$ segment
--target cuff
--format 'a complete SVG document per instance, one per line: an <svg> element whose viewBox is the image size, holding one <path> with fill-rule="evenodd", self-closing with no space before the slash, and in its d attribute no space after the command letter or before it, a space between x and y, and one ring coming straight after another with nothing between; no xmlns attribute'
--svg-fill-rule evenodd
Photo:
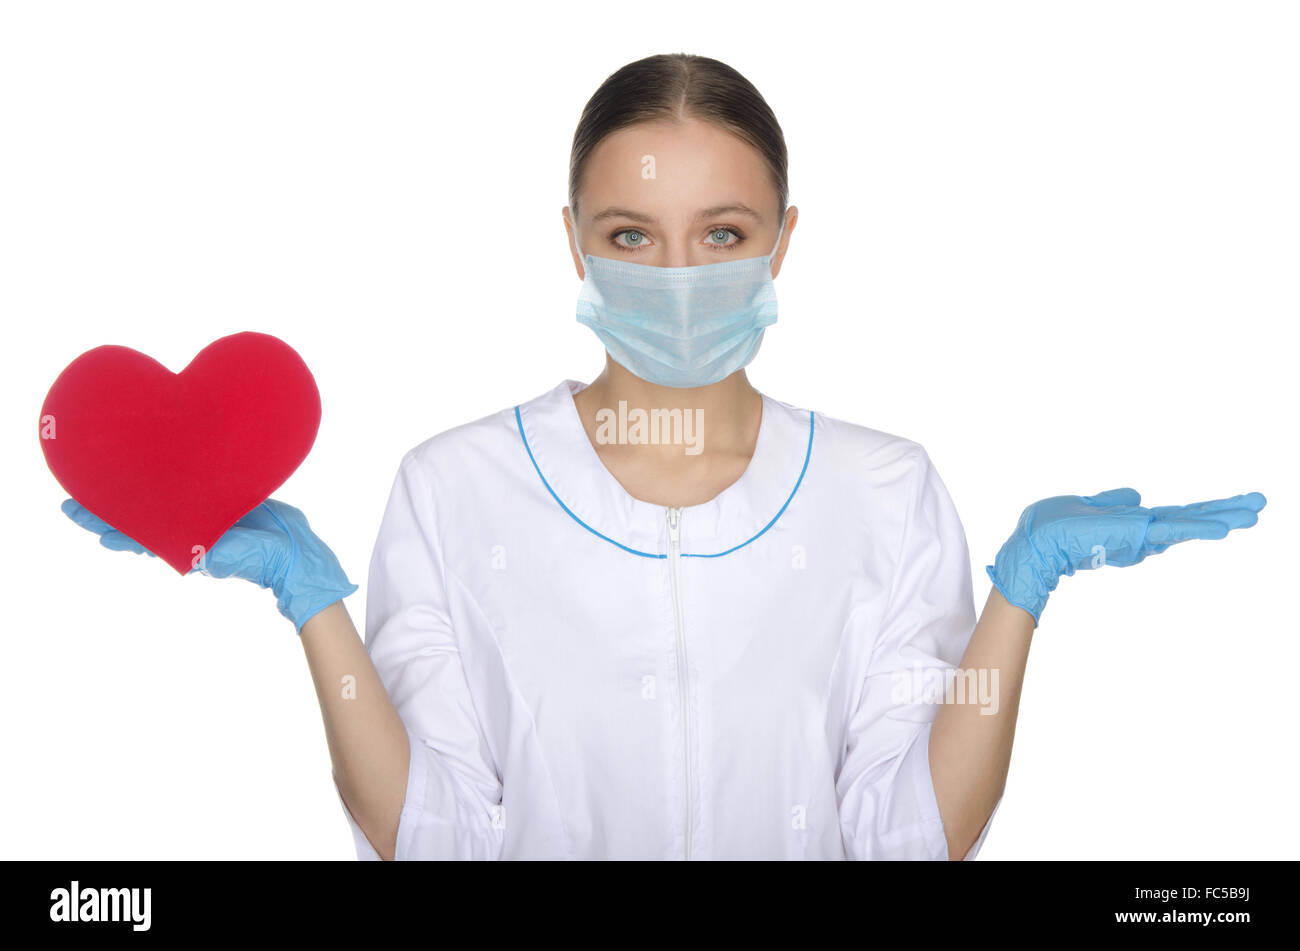
<svg viewBox="0 0 1300 951"><path fill-rule="evenodd" d="M986 572L994 587L1010 605L1019 608L1029 614L1033 618L1036 629L1046 602L1046 598L1030 603L1023 603L1013 598L999 581L996 575L994 566L986 566Z"/></svg>
<svg viewBox="0 0 1300 951"><path fill-rule="evenodd" d="M307 621L334 603L347 597L359 590L357 584L349 584L348 586L334 591L322 591L295 598L281 598L278 602L278 611L294 624L295 630L299 635Z"/></svg>

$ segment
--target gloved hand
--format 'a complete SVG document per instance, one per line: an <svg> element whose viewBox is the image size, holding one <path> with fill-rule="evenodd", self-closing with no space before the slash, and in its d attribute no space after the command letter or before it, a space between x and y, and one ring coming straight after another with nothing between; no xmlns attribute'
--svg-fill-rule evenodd
<svg viewBox="0 0 1300 951"><path fill-rule="evenodd" d="M270 498L244 516L221 536L194 570L215 577L238 577L269 589L276 595L279 612L291 621L299 633L306 621L329 605L359 589L348 580L333 552L312 532L302 511ZM154 555L141 545L113 528L69 497L60 508L77 524L100 535L100 541L106 548Z"/></svg>
<svg viewBox="0 0 1300 951"><path fill-rule="evenodd" d="M1222 539L1233 529L1253 526L1267 501L1259 492L1185 506L1141 507L1139 492L1123 487L1089 497L1061 496L1040 500L1023 511L1016 529L987 570L994 585L1008 602L1029 612L1037 624L1049 595L1062 576L1072 575L1076 569L1095 568L1107 564L1123 567L1139 563L1150 554L1162 553L1172 544L1190 539Z"/></svg>

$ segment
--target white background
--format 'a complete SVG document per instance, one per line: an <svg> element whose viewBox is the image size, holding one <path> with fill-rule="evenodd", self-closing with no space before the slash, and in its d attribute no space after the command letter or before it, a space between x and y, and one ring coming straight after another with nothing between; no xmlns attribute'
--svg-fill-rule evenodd
<svg viewBox="0 0 1300 951"><path fill-rule="evenodd" d="M1082 573L1061 583L1035 636L1006 796L981 858L1294 858L1296 765L1296 336L1300 250L1300 16L1287 3L656 3L491 6L433 3L5 3L0 19L0 293L6 517L0 556L7 619L0 636L0 856L30 858L353 858L301 647L270 594L244 582L177 576L158 561L106 551L58 510L64 496L39 452L37 410L57 373L81 352L108 342L141 349L178 371L212 339L248 328L278 335L304 355L323 393L324 419L313 454L276 496L299 506L361 584L398 459L423 438L599 372L603 351L573 316L578 285L561 226L570 139L585 100L620 65L657 52L693 51L729 62L762 90L785 129L798 223L778 285L782 315L749 373L760 390L789 402L924 443L958 506L970 540L978 606L990 587L982 571L1032 500L1133 485L1149 504L1184 503L1258 490L1270 497L1258 526L1219 542L1187 543L1131 569ZM363 618L364 589L347 602Z"/></svg>

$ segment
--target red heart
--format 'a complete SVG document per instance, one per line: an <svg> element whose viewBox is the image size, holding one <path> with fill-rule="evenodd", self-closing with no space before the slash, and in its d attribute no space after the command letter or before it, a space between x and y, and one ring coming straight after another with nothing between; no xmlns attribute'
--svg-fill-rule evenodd
<svg viewBox="0 0 1300 951"><path fill-rule="evenodd" d="M100 346L81 355L60 374L49 391L41 411L41 442L48 466L60 484L81 505L161 558L185 575L230 526L263 501L292 474L311 449L320 423L320 400L315 381L301 357L283 341L266 334L247 332L224 337L207 346L177 375L143 353L121 346Z"/></svg>

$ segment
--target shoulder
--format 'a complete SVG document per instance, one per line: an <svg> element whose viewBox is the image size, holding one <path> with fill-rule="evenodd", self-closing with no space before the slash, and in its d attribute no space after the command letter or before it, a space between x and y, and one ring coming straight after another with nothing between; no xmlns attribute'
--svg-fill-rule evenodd
<svg viewBox="0 0 1300 951"><path fill-rule="evenodd" d="M907 492L933 469L928 453L920 442L899 435L846 420L824 412L812 411L810 468L814 467L821 480L848 486L874 494L889 490ZM773 401L782 409L807 419L810 412L780 401Z"/></svg>
<svg viewBox="0 0 1300 951"><path fill-rule="evenodd" d="M480 418L461 424L429 437L408 450L401 459L400 470L413 472L430 486L469 487L481 492L490 490L497 481L510 478L525 471L528 461L521 442L519 411L556 402L557 387L537 397L496 411Z"/></svg>
<svg viewBox="0 0 1300 951"><path fill-rule="evenodd" d="M519 438L515 424L513 408L500 410L475 420L461 424L427 438L408 450L402 457L401 465L419 470L426 475L440 474L445 476L468 467L479 469L485 460L500 460L508 444L517 443Z"/></svg>
<svg viewBox="0 0 1300 951"><path fill-rule="evenodd" d="M887 552L899 552L906 538L912 547L956 540L954 551L965 552L964 531L952 499L926 449L919 441L821 413L815 413L812 465L817 465L815 484L828 505L834 505L837 524L861 525L861 537L885 538Z"/></svg>

